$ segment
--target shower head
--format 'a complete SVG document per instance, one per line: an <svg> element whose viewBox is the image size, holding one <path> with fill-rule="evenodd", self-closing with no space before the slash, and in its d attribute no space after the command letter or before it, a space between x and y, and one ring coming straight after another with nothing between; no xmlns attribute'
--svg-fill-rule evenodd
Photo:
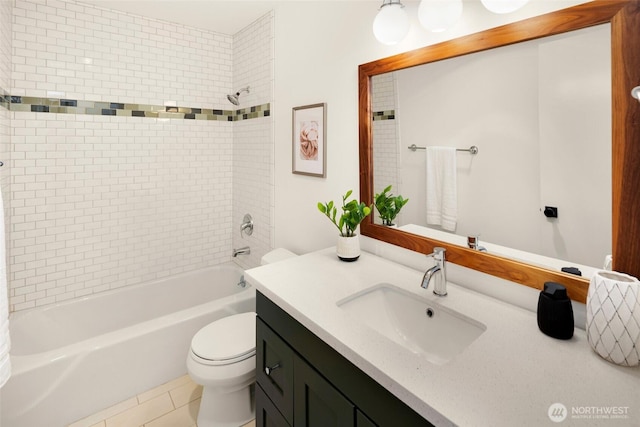
<svg viewBox="0 0 640 427"><path fill-rule="evenodd" d="M235 93L237 94L231 94L227 95L227 99L233 104L237 106L239 105L239 93Z"/></svg>
<svg viewBox="0 0 640 427"><path fill-rule="evenodd" d="M233 104L237 106L239 105L239 97L242 92L246 92L248 93L250 92L250 88L248 85L246 88L242 88L240 89L234 94L227 95L227 99Z"/></svg>

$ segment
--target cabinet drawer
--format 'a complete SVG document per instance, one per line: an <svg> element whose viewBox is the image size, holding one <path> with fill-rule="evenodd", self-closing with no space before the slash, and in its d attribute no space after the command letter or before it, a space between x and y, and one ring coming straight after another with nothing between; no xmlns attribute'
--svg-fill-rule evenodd
<svg viewBox="0 0 640 427"><path fill-rule="evenodd" d="M256 370L256 380L289 424L293 425L293 374L294 370L292 349L274 332L257 317Z"/></svg>

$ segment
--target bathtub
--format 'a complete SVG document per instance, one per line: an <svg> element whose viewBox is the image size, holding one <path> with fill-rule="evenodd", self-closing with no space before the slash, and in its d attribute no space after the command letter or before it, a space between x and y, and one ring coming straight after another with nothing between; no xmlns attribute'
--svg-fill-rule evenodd
<svg viewBox="0 0 640 427"><path fill-rule="evenodd" d="M192 336L203 326L222 317L242 312L255 311L255 290L241 280L242 270L230 263L154 282L120 288L79 299L13 314L10 321L12 377L1 391L1 427L61 427L134 396L139 393L186 374L186 360Z"/></svg>

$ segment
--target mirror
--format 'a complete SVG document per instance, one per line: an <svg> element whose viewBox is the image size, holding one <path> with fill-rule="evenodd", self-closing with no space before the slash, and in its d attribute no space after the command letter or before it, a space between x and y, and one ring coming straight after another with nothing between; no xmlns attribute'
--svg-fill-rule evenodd
<svg viewBox="0 0 640 427"><path fill-rule="evenodd" d="M611 253L611 60L610 24L591 27L373 76L371 89L373 118L374 195L391 185L393 192L411 200L394 220L399 229L466 245L466 236L478 236L482 247L500 255L511 257L518 253L529 261L549 268L578 267L586 278L592 270L602 267L605 257ZM451 232L427 221L426 146L445 146L459 149L453 159L456 163L456 228ZM545 205L555 208L558 216L547 218L543 212ZM464 150L472 146L480 147L476 155Z"/></svg>
<svg viewBox="0 0 640 427"><path fill-rule="evenodd" d="M640 277L640 220L640 198L635 190L640 187L640 150L634 147L640 139L640 104L630 96L631 89L640 82L640 39L635 37L635 29L640 23L637 0L597 0L592 2L533 18L364 64L359 67L360 191L360 197L366 203L372 203L374 192L374 169L372 119L372 78L379 75L499 47L574 31L600 24L610 23L611 39L611 153L612 159L611 192L612 214L611 242L614 269ZM555 281L565 285L572 299L585 303L588 286L587 279L490 253L474 251L464 246L375 224L371 217L361 224L361 234L426 254L431 253L436 245L447 248L448 261L541 290L545 281Z"/></svg>

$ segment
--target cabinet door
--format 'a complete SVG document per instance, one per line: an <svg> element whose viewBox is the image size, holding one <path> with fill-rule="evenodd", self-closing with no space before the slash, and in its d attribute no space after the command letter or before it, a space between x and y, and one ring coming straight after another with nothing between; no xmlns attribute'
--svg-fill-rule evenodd
<svg viewBox="0 0 640 427"><path fill-rule="evenodd" d="M299 357L294 356L294 427L355 427L355 406L317 372Z"/></svg>
<svg viewBox="0 0 640 427"><path fill-rule="evenodd" d="M290 426L282 415L268 397L259 385L256 385L256 427L290 427Z"/></svg>
<svg viewBox="0 0 640 427"><path fill-rule="evenodd" d="M356 409L356 427L379 427L365 415L360 410Z"/></svg>
<svg viewBox="0 0 640 427"><path fill-rule="evenodd" d="M293 352L287 344L261 320L257 318L256 369L256 381L289 423L293 424L293 377L294 373Z"/></svg>

